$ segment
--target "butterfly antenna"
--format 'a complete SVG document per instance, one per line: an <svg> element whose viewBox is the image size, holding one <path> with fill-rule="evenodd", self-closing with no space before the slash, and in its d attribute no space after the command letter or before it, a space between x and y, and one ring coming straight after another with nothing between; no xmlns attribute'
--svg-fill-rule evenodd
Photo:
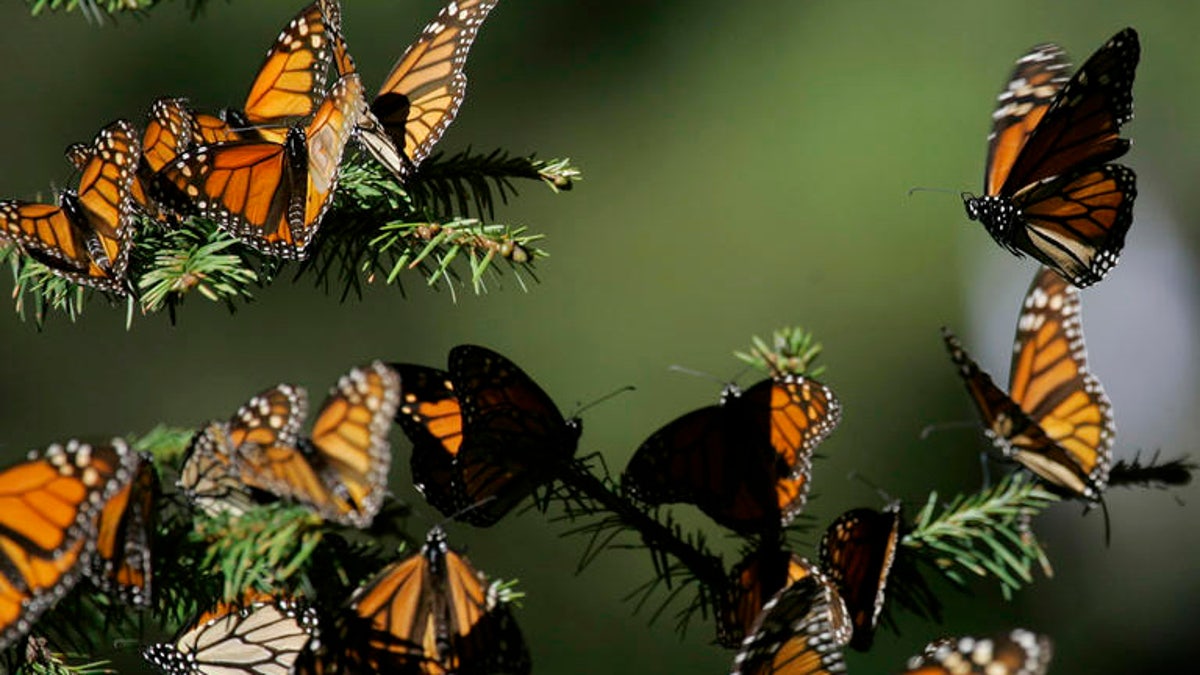
<svg viewBox="0 0 1200 675"><path fill-rule="evenodd" d="M988 462L989 457L987 451L980 451L979 458L981 469L982 481L983 489L985 490L989 488L991 484L989 467Z"/></svg>
<svg viewBox="0 0 1200 675"><path fill-rule="evenodd" d="M915 192L929 192L953 194L958 194L953 190L944 188L924 187L912 187L907 192L907 196L911 197Z"/></svg>
<svg viewBox="0 0 1200 675"><path fill-rule="evenodd" d="M947 430L977 426L978 422L967 420L962 420L958 421L927 424L919 433L919 440L927 440L933 433Z"/></svg>
<svg viewBox="0 0 1200 675"><path fill-rule="evenodd" d="M1111 529L1109 512L1107 508L1106 501L1101 494L1099 502L1104 520L1105 542L1106 549L1111 546Z"/></svg>
<svg viewBox="0 0 1200 675"><path fill-rule="evenodd" d="M577 409L571 418L579 418L583 412L621 394L626 392L635 391L636 387L632 385L625 385L584 405L577 404Z"/></svg>
<svg viewBox="0 0 1200 675"><path fill-rule="evenodd" d="M673 364L667 367L669 371L678 372L697 377L714 381L724 386L728 384L728 381L722 379L710 373L689 368L677 364Z"/></svg>
<svg viewBox="0 0 1200 675"><path fill-rule="evenodd" d="M891 504L898 501L878 485L859 472L852 470L847 475L848 480L857 480L870 488L878 494L886 503Z"/></svg>

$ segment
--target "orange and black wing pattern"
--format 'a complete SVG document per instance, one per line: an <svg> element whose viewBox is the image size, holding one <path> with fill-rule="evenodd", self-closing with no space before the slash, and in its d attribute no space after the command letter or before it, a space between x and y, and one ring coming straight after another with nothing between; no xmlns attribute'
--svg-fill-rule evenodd
<svg viewBox="0 0 1200 675"><path fill-rule="evenodd" d="M797 375L781 374L758 383L743 392L732 386L725 388L720 405L697 409L663 426L640 445L625 470L622 481L626 489L639 500L652 504L680 502L693 503L717 522L741 533L759 532L787 525L804 507L809 486L813 450L838 426L842 407L831 390L815 380Z"/></svg>
<svg viewBox="0 0 1200 675"><path fill-rule="evenodd" d="M980 220L995 240L1018 255L1029 254L1080 288L1100 281L1116 263L1132 220L1132 207L1136 194L1136 177L1130 168L1108 162L1126 153L1131 143L1119 135L1120 127L1132 117L1132 86L1140 54L1138 34L1130 27L1115 35L1083 65L1073 77L1065 79L1068 66L1064 53L1055 45L1040 45L1020 59L1008 85L1001 94L989 144L984 197L963 196L969 218Z"/></svg>
<svg viewBox="0 0 1200 675"><path fill-rule="evenodd" d="M899 505L893 505L882 511L866 508L853 509L839 516L826 531L820 543L821 567L833 582L846 605L853 627L853 634L849 642L851 647L860 651L869 649L886 600L886 587L899 544L901 517Z"/></svg>
<svg viewBox="0 0 1200 675"><path fill-rule="evenodd" d="M72 441L64 445L56 444L20 463L0 471L0 650L29 631L36 619L70 588L84 571L97 533L97 520L104 505L133 479L135 455L121 439L114 439L110 445L95 446Z"/></svg>
<svg viewBox="0 0 1200 675"><path fill-rule="evenodd" d="M204 673L291 673L298 656L318 632L316 612L288 598L272 597L251 590L239 603L221 603L202 614L178 633L172 643L160 643L147 646L142 652L145 659L166 675L189 675Z"/></svg>
<svg viewBox="0 0 1200 675"><path fill-rule="evenodd" d="M540 485L549 480L560 465L571 460L577 448L581 427L578 420L566 420L553 401L536 382L511 360L487 348L461 344L450 351L448 372L461 409L462 441L454 460L465 491L473 500L490 499L462 515L463 520L481 526L495 523Z"/></svg>
<svg viewBox="0 0 1200 675"><path fill-rule="evenodd" d="M349 641L334 655L349 672L399 672L432 675L503 672L518 675L530 673L529 653L515 621L483 575L464 558L450 549L440 528L432 529L421 552L386 567L351 596L346 609L350 620L345 628Z"/></svg>
<svg viewBox="0 0 1200 675"><path fill-rule="evenodd" d="M945 638L928 644L923 654L910 659L905 675L1045 675L1052 657L1052 644L1048 637L1020 628L1002 634L986 637Z"/></svg>
<svg viewBox="0 0 1200 675"><path fill-rule="evenodd" d="M134 128L125 120L119 120L102 129L90 147L71 151L71 160L82 162L79 189L62 191L57 205L10 200L0 201L0 241L15 242L25 254L47 266L52 272L77 283L120 295L128 293L128 283L125 277L135 224L132 190L141 150Z"/></svg>
<svg viewBox="0 0 1200 675"><path fill-rule="evenodd" d="M296 236L302 251L311 240L330 205L338 183L344 152L355 131L356 122L365 109L361 81L357 73L342 77L335 83L306 128L307 166L306 174L305 207L301 221L292 225L301 232Z"/></svg>
<svg viewBox="0 0 1200 675"><path fill-rule="evenodd" d="M463 439L462 412L449 375L441 370L413 364L392 364L400 379L400 403L395 420L413 444L410 462L414 486L422 493L427 502L443 514L456 515L478 502L491 496L486 494L471 496L463 484L456 460ZM462 513L461 517L469 519L471 513Z"/></svg>
<svg viewBox="0 0 1200 675"><path fill-rule="evenodd" d="M454 119L465 95L466 79L464 72L468 53L485 18L497 4L497 0L455 0L441 10L433 21L426 25L418 39L410 45L392 69L370 107L397 148L403 152L402 172L412 171L426 158ZM383 157L372 148L375 144L368 139L365 144L386 167L394 160L383 153Z"/></svg>
<svg viewBox="0 0 1200 675"><path fill-rule="evenodd" d="M239 517L260 503L254 489L243 481L233 462L234 447L230 439L230 429L227 423L213 421L197 432L193 438L184 459L177 484L192 505L211 517L228 514L232 517Z"/></svg>
<svg viewBox="0 0 1200 675"><path fill-rule="evenodd" d="M980 413L987 432L999 450L1060 490L1090 500L1098 500L1107 482L1115 431L1111 405L1098 380L1088 370L1081 320L1081 305L1078 291L1047 267L1038 271L1024 299L1016 333L1008 394L1001 391L967 354L959 342L947 331L943 331L947 346Z"/></svg>
<svg viewBox="0 0 1200 675"><path fill-rule="evenodd" d="M812 575L800 579L775 594L765 605L755 621L733 662L732 675L821 675L845 672L845 664L831 621L834 604L841 602L830 589Z"/></svg>
<svg viewBox="0 0 1200 675"><path fill-rule="evenodd" d="M728 586L729 594L722 599L718 616L718 641L725 646L736 647L753 631L752 627L767 601L779 591L804 578L812 576L837 600L830 603L830 625L839 647L848 644L853 628L845 607L828 577L815 565L800 556L777 549L765 549L750 553L732 569Z"/></svg>
<svg viewBox="0 0 1200 675"><path fill-rule="evenodd" d="M95 553L89 575L99 588L135 606L146 607L151 603L153 564L152 555L152 542L158 506L159 480L150 456L140 453L133 479L109 500L99 515Z"/></svg>

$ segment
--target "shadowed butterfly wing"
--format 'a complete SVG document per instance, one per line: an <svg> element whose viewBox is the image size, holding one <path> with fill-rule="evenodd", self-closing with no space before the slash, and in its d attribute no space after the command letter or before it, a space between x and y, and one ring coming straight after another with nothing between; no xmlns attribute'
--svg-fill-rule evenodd
<svg viewBox="0 0 1200 675"><path fill-rule="evenodd" d="M816 577L810 576L801 579L781 590L768 601L757 618L734 661L732 675L822 675L826 673L845 673L845 664L831 624L832 604L840 602L828 587L821 584Z"/></svg>
<svg viewBox="0 0 1200 675"><path fill-rule="evenodd" d="M776 549L753 552L732 569L729 584L730 594L722 600L718 625L718 640L722 645L736 647L753 631L752 627L767 601L782 589L806 577L815 576L819 584L825 587L831 598L829 620L838 647L848 644L853 628L844 603L828 578L819 568L800 556Z"/></svg>
<svg viewBox="0 0 1200 675"><path fill-rule="evenodd" d="M135 606L148 607L151 601L153 564L152 557L152 537L154 532L159 482L151 457L145 453L138 455L137 469L132 480L109 500L99 516L95 556L88 574L99 588Z"/></svg>
<svg viewBox="0 0 1200 675"><path fill-rule="evenodd" d="M854 649L864 651L869 648L886 600L885 590L895 557L899 541L901 516L899 506L895 505L881 511L865 508L854 509L843 514L827 529L820 543L821 566L833 581L846 605L854 628L849 644Z"/></svg>
<svg viewBox="0 0 1200 675"><path fill-rule="evenodd" d="M252 488L243 481L238 470L233 464L234 447L229 439L230 432L228 423L211 422L195 434L184 460L177 483L192 504L210 517L216 517L223 513L228 513L233 517L239 517L259 503Z"/></svg>
<svg viewBox="0 0 1200 675"><path fill-rule="evenodd" d="M1022 629L1014 629L1008 633L984 638L967 637L942 639L929 644L922 655L910 659L905 675L1045 675L1052 657L1052 645L1048 637Z"/></svg>
<svg viewBox="0 0 1200 675"><path fill-rule="evenodd" d="M412 443L411 466L414 485L431 505L445 515L454 516L488 495L471 496L467 493L455 460L463 439L461 408L448 375L443 371L413 364L392 364L400 378L401 398L396 420Z"/></svg>
<svg viewBox="0 0 1200 675"><path fill-rule="evenodd" d="M999 193L1025 143L1069 78L1070 63L1062 49L1054 44L1037 45L1019 60L1007 84L999 95L997 108L993 114L993 127L988 139L988 153L985 168L985 194L992 195Z"/></svg>
<svg viewBox="0 0 1200 675"><path fill-rule="evenodd" d="M435 675L446 673L486 673L501 672L521 675L530 671L528 651L514 620L489 586L485 577L464 558L449 549L443 531L434 527L420 553L386 567L351 597L347 607L354 620L349 629L352 641L342 658L373 672L408 672Z"/></svg>
<svg viewBox="0 0 1200 675"><path fill-rule="evenodd" d="M449 356L449 372L462 409L463 440L456 458L466 492L473 498L496 497L464 514L462 519L477 525L489 525L497 521L534 489L551 478L558 465L570 461L576 451L581 428L578 420L567 421L547 394L518 366L500 354L480 346L461 345L452 349Z"/></svg>
<svg viewBox="0 0 1200 675"><path fill-rule="evenodd" d="M113 439L110 445L94 446L71 441L65 445L55 444L25 461L0 471L0 650L29 631L34 621L73 585L84 570L96 535L99 512L115 494L126 487L133 478L135 455L121 439Z"/></svg>
<svg viewBox="0 0 1200 675"><path fill-rule="evenodd" d="M464 70L468 53L483 21L496 4L498 0L457 0L448 4L423 30L419 38L409 46L392 69L371 105L371 109L396 147L402 150L406 162L401 165L401 174L411 171L425 159L453 120L465 95L466 81ZM366 145L384 165L392 168L392 160L386 151L377 155L376 144L367 137Z"/></svg>
<svg viewBox="0 0 1200 675"><path fill-rule="evenodd" d="M1056 468L1047 469L1044 458L1024 454L1017 448L1016 458L1038 474L1077 493L1102 490L1107 482L1115 431L1111 405L1098 380L1089 372L1082 330L1080 294L1049 269L1043 268L1036 275L1025 297L1017 328L1010 374L1010 396L1056 445L1067 452L1078 471ZM1080 472L1087 477L1082 486L1075 480Z"/></svg>
<svg viewBox="0 0 1200 675"><path fill-rule="evenodd" d="M158 643L143 649L143 657L166 675L188 675L206 673L226 673L230 675L258 673L284 674L290 673L299 653L317 633L317 619L314 611L301 607L291 600L282 598L265 598L253 593L241 606L224 603L205 613L183 629L170 644Z"/></svg>

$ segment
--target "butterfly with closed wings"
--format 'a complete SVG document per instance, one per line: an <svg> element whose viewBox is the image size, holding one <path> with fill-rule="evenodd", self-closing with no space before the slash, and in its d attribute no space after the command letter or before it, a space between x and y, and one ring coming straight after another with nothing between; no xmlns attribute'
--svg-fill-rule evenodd
<svg viewBox="0 0 1200 675"><path fill-rule="evenodd" d="M926 646L923 654L910 659L905 675L1045 675L1052 656L1052 644L1046 636L1018 628L1002 634L982 638L972 637L946 638L933 642Z"/></svg>
<svg viewBox="0 0 1200 675"><path fill-rule="evenodd" d="M1132 210L1136 192L1136 175L1126 166L1107 162L1126 154L1131 142L1118 136L1120 127L1132 117L1132 86L1140 54L1138 34L1130 27L1113 36L1068 80L1066 76L1069 67L1064 52L1054 44L1038 45L1019 60L994 112L985 171L984 195L963 195L968 218L980 221L995 240L1017 256L1028 254L1080 288L1099 282L1117 262L1132 220Z"/></svg>
<svg viewBox="0 0 1200 675"><path fill-rule="evenodd" d="M732 675L821 675L844 673L846 669L833 618L838 611L844 612L844 608L836 609L836 605L842 602L832 588L814 576L807 576L782 589L768 601L756 619L733 662Z"/></svg>

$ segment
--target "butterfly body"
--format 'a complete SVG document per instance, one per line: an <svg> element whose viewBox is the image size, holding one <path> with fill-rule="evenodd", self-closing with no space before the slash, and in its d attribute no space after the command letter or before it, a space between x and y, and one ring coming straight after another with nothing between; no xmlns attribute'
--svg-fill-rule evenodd
<svg viewBox="0 0 1200 675"><path fill-rule="evenodd" d="M1133 203L1136 196L1136 178L1132 170L1122 165L1108 163L1128 152L1130 141L1119 137L1119 128L1132 117L1132 85L1140 51L1137 33L1131 27L1114 36L1068 79L1066 55L1055 45L1038 45L1021 58L999 98L989 142L984 195L962 195L968 218L981 222L992 238L1017 256L1030 255L1080 288L1096 283L1116 264L1132 220Z"/></svg>

